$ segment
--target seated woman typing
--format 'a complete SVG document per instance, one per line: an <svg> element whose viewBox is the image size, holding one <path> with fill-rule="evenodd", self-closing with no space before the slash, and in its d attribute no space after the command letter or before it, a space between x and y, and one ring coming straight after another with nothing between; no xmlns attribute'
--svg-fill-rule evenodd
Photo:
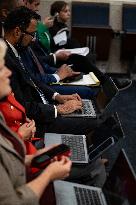
<svg viewBox="0 0 136 205"><path fill-rule="evenodd" d="M63 156L60 161L55 161L50 164L40 175L33 180L28 183L26 182L26 178L25 161L29 166L31 164L31 160L35 156L33 155L26 160L24 146L21 140L7 127L2 119L2 116L0 116L0 174L0 204L3 205L7 204L14 205L25 205L23 204L32 205L38 205L41 197L44 191L50 182L56 179L62 179L68 176L71 168L71 162L68 158ZM0 42L0 99L3 100L11 91L10 82L9 78L12 73L4 66L4 62L3 58L5 54L5 44L2 42Z"/></svg>

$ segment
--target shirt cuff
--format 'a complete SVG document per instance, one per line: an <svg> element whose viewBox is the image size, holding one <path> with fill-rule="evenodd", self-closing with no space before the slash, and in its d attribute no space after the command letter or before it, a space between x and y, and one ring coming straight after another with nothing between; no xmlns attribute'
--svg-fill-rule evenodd
<svg viewBox="0 0 136 205"><path fill-rule="evenodd" d="M58 74L52 74L55 78L57 82L57 84L60 80L60 78Z"/></svg>
<svg viewBox="0 0 136 205"><path fill-rule="evenodd" d="M55 114L55 118L57 118L57 109L55 105L54 104Z"/></svg>
<svg viewBox="0 0 136 205"><path fill-rule="evenodd" d="M53 100L55 100L55 97L60 93L56 92L55 92L52 97Z"/></svg>

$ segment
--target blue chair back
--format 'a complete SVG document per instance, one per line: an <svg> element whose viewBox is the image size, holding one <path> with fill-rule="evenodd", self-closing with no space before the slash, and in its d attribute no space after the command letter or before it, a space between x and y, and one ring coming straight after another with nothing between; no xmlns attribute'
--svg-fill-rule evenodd
<svg viewBox="0 0 136 205"><path fill-rule="evenodd" d="M73 2L72 5L72 26L94 26L98 27L109 26L109 4L107 3L101 3L83 2Z"/></svg>

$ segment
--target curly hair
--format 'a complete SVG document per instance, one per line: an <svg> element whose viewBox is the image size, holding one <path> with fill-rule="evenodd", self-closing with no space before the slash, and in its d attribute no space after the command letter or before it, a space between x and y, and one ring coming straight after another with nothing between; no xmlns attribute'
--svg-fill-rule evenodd
<svg viewBox="0 0 136 205"><path fill-rule="evenodd" d="M50 15L53 16L57 13L58 13L64 8L68 5L68 3L64 1L55 1L51 6L50 11Z"/></svg>
<svg viewBox="0 0 136 205"><path fill-rule="evenodd" d="M10 12L6 19L4 23L4 26L5 32L8 32L12 30L17 27L18 27L23 31L27 29L30 23L31 19L33 19L40 20L40 16L35 12L23 6L21 7L20 7L16 9L15 10Z"/></svg>

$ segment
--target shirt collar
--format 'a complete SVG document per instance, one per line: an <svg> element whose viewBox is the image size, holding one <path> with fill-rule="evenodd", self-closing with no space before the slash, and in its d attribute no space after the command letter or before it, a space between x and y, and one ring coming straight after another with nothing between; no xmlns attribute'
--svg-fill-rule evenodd
<svg viewBox="0 0 136 205"><path fill-rule="evenodd" d="M16 57L17 59L19 56L19 55L17 51L13 45L6 40L6 41L12 50Z"/></svg>

